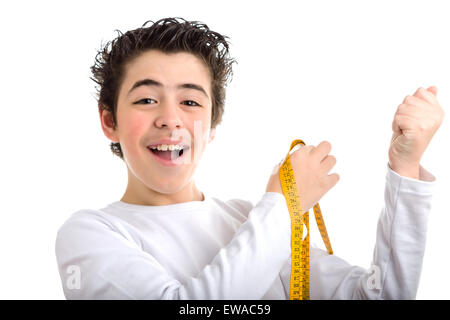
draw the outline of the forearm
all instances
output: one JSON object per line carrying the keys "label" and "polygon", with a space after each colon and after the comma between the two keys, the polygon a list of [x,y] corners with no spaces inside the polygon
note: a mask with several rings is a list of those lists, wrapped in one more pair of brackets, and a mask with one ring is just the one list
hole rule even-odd
{"label": "forearm", "polygon": [[392,171],[388,171],[385,193],[385,207],[379,220],[377,231],[377,243],[374,253],[373,263],[380,267],[382,288],[377,292],[380,299],[414,299],[417,293],[425,248],[428,216],[431,208],[432,192],[434,177],[420,166],[419,171],[420,180],[403,177]]}

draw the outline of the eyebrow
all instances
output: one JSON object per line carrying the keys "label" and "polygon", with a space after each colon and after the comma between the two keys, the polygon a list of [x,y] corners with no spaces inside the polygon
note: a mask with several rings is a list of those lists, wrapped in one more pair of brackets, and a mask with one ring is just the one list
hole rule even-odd
{"label": "eyebrow", "polygon": [[[127,94],[128,95],[135,89],[141,86],[150,86],[163,87],[163,84],[159,82],[152,79],[146,79],[140,80],[134,83],[134,84]],[[177,86],[178,89],[185,89],[185,88],[189,89],[193,89],[202,92],[208,99],[209,97],[205,89],[201,86],[197,84],[189,83],[185,83]]]}

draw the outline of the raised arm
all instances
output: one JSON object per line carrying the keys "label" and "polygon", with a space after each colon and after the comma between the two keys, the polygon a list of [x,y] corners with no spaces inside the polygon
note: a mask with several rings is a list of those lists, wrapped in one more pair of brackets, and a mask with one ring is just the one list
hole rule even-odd
{"label": "raised arm", "polygon": [[[421,158],[431,139],[441,124],[444,114],[436,98],[437,90],[434,86],[426,90],[420,87],[413,96],[407,96],[397,109],[392,126],[393,134],[389,152],[389,162],[385,190],[385,204],[378,221],[376,241],[372,263],[365,268],[351,265],[343,259],[316,248],[311,248],[310,290],[312,299],[414,299],[418,288],[426,241],[427,220],[431,206],[431,200],[434,177],[420,165]],[[287,295],[289,288],[290,260],[284,265],[281,275]]]}

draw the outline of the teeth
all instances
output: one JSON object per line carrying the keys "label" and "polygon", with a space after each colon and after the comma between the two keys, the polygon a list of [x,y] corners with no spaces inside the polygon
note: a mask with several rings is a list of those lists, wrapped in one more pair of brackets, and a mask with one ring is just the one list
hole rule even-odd
{"label": "teeth", "polygon": [[156,149],[160,151],[167,151],[167,150],[171,151],[175,150],[179,150],[183,149],[183,147],[179,145],[169,145],[164,144],[160,145],[151,147],[150,148],[155,150]]}

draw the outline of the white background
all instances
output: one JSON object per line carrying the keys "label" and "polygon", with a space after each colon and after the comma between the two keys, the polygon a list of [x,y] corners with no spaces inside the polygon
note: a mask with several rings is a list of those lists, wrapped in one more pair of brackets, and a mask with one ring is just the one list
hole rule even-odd
{"label": "white background", "polygon": [[232,56],[239,62],[234,67],[234,76],[227,93],[226,109],[222,125],[218,126],[216,139],[209,145],[197,171],[196,182],[201,191],[224,200],[235,197],[257,202],[264,192],[271,169],[286,154],[292,140],[298,138],[315,145],[326,139],[332,144],[337,163],[333,171],[340,174],[341,180],[320,202],[335,254],[354,264],[368,268],[372,258],[377,220],[382,208],[392,120],[397,106],[420,86],[436,85],[439,90],[438,97],[447,115],[424,156],[422,165],[438,178],[428,228],[429,232],[418,299],[448,299],[450,260],[448,256],[448,244],[450,172],[449,166],[450,46],[450,10],[446,1],[254,1],[203,1],[108,1],[91,2],[31,1],[2,2],[0,9],[1,48],[0,53],[1,126],[0,179],[1,196],[0,245],[0,299],[64,299],[54,252],[54,244],[57,228],[74,212],[83,208],[99,208],[121,198],[126,186],[126,171],[123,162],[111,154],[108,141],[101,131],[96,105],[94,83],[89,78],[96,51],[101,44],[116,37],[115,29],[125,31],[140,27],[145,21],[177,16],[204,22],[213,30],[230,37]]}

